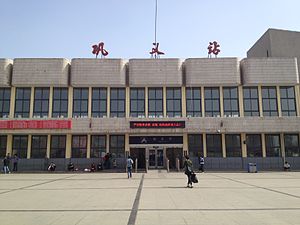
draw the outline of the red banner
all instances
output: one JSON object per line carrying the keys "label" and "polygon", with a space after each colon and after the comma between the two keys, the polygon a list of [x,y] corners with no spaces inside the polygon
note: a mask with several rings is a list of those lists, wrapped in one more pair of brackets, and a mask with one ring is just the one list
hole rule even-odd
{"label": "red banner", "polygon": [[3,120],[1,121],[0,122],[0,129],[71,129],[72,127],[72,121],[70,120]]}

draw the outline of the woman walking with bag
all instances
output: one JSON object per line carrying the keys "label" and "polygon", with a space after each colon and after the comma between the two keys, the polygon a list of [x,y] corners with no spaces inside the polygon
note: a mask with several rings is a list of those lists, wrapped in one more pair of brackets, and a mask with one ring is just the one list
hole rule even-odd
{"label": "woman walking with bag", "polygon": [[187,175],[188,181],[187,183],[187,187],[193,188],[192,184],[192,180],[191,178],[193,171],[193,166],[192,161],[188,158],[190,157],[186,155],[185,157],[184,168],[185,174]]}

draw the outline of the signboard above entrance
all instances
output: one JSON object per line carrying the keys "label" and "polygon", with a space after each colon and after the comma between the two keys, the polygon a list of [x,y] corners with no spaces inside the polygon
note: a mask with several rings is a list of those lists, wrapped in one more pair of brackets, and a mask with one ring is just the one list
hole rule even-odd
{"label": "signboard above entrance", "polygon": [[157,121],[159,122],[151,121],[131,121],[130,124],[130,128],[165,128],[185,128],[185,121]]}
{"label": "signboard above entrance", "polygon": [[181,136],[130,136],[129,139],[129,144],[183,144],[183,137]]}

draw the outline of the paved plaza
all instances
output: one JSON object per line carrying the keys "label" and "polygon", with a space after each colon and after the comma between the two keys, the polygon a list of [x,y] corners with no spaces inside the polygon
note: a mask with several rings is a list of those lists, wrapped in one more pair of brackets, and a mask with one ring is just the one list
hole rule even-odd
{"label": "paved plaza", "polygon": [[48,225],[52,224],[67,225],[126,225],[130,224],[143,225],[159,225],[199,224],[212,225],[226,224],[235,225],[300,225],[300,172],[230,173],[209,173],[198,174],[199,183],[194,185],[194,188],[186,188],[186,176],[182,173],[170,173],[155,170],[144,173],[133,174],[133,179],[127,179],[126,173],[84,173],[0,174],[0,225]]}

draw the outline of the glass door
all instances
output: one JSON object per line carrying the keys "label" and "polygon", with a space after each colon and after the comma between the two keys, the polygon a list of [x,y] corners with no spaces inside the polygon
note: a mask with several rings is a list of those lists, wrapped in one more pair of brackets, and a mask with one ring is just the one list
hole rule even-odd
{"label": "glass door", "polygon": [[159,168],[163,168],[164,164],[164,152],[163,148],[158,148],[156,149],[149,149],[149,168],[152,169]]}

